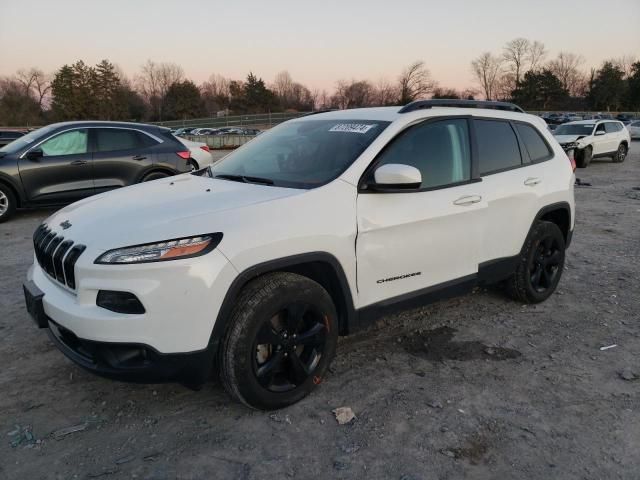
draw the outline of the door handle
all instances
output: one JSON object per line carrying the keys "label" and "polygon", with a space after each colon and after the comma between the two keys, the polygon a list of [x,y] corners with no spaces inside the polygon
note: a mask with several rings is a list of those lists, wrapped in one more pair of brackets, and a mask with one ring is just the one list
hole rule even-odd
{"label": "door handle", "polygon": [[535,177],[529,177],[524,181],[524,185],[529,186],[534,186],[540,184],[542,181],[542,179]]}
{"label": "door handle", "polygon": [[144,160],[148,157],[141,155],[136,155],[132,157],[132,159],[138,161]]}
{"label": "door handle", "polygon": [[70,165],[77,166],[79,166],[84,165],[88,163],[86,160],[75,160],[70,163]]}
{"label": "door handle", "polygon": [[468,206],[473,204],[478,203],[482,200],[482,197],[478,195],[471,195],[467,196],[463,196],[457,199],[453,202],[454,205],[463,206]]}

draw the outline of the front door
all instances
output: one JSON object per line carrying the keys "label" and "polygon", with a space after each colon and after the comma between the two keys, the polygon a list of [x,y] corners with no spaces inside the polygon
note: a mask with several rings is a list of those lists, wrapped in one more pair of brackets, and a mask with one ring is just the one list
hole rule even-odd
{"label": "front door", "polygon": [[357,211],[358,234],[356,244],[358,294],[360,307],[409,293],[468,279],[477,273],[478,261],[478,240],[482,235],[486,203],[479,193],[480,183],[472,181],[469,131],[468,120],[463,117],[424,122],[409,128],[399,135],[376,159],[376,167],[389,163],[410,165],[420,169],[423,184],[417,189],[400,193],[380,193],[361,191],[358,196]]}
{"label": "front door", "polygon": [[[19,161],[19,171],[23,186],[30,203],[51,204],[72,202],[94,194],[92,162],[92,156],[88,149],[88,129],[74,129],[57,134],[25,153]],[[34,155],[38,151],[42,153],[38,156]]]}

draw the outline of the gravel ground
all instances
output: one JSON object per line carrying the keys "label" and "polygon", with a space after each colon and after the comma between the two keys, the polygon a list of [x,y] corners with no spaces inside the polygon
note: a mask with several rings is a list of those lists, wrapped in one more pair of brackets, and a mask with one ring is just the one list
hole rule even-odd
{"label": "gravel ground", "polygon": [[[0,479],[137,478],[148,479],[273,478],[372,478],[419,479],[497,478],[540,479],[638,479],[640,468],[640,143],[635,142],[625,164],[596,161],[577,176],[593,185],[577,188],[577,226],[559,291],[540,306],[523,306],[505,298],[498,290],[484,291],[382,319],[372,330],[341,340],[332,373],[313,395],[291,408],[273,413],[254,412],[232,402],[219,385],[213,382],[197,393],[177,385],[131,385],[98,378],[71,364],[27,318],[20,287],[31,259],[30,235],[50,211],[21,212],[13,221],[0,225],[0,452]],[[343,406],[351,407],[357,417],[347,425],[338,425],[331,410]]]}

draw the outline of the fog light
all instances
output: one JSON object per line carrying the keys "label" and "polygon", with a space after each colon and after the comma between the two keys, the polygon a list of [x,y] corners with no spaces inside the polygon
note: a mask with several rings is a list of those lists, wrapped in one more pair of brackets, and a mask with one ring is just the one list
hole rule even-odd
{"label": "fog light", "polygon": [[133,294],[128,292],[110,291],[106,291],[100,290],[98,294],[96,302],[97,306],[104,308],[117,313],[132,314],[145,314],[145,309],[137,297]]}

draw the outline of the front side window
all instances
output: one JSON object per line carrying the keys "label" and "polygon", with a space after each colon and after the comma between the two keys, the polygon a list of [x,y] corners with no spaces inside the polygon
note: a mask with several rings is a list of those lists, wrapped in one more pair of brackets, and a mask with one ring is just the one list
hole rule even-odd
{"label": "front side window", "polygon": [[421,189],[435,188],[471,180],[470,146],[467,119],[452,119],[432,122],[427,122],[411,127],[403,133],[381,153],[376,164],[376,168],[386,164],[403,164],[412,166],[418,169],[421,173],[422,178]]}
{"label": "front side window", "polygon": [[474,124],[477,138],[479,169],[480,175],[485,175],[512,168],[522,165],[522,161],[517,139],[514,131],[508,122],[488,120],[474,120]]}
{"label": "front side window", "polygon": [[147,145],[149,141],[145,141],[145,136],[148,140],[153,141],[148,136],[140,132],[133,130],[114,128],[99,128],[95,130],[96,134],[96,152],[105,152],[137,149]]}
{"label": "front side window", "polygon": [[533,126],[517,123],[515,126],[532,162],[538,162],[549,158],[552,156],[552,152],[542,137]]}
{"label": "front side window", "polygon": [[605,129],[605,123],[602,123],[598,124],[595,130],[595,133],[600,132],[606,132]]}
{"label": "front side window", "polygon": [[44,156],[55,156],[79,154],[87,153],[88,133],[87,129],[81,129],[79,130],[73,130],[62,133],[51,138],[42,143],[39,147],[42,151]]}
{"label": "front side window", "polygon": [[363,120],[302,120],[285,123],[258,136],[211,167],[209,171],[211,176],[229,180],[250,182],[293,188],[313,188],[326,184],[341,175],[391,122]]}

